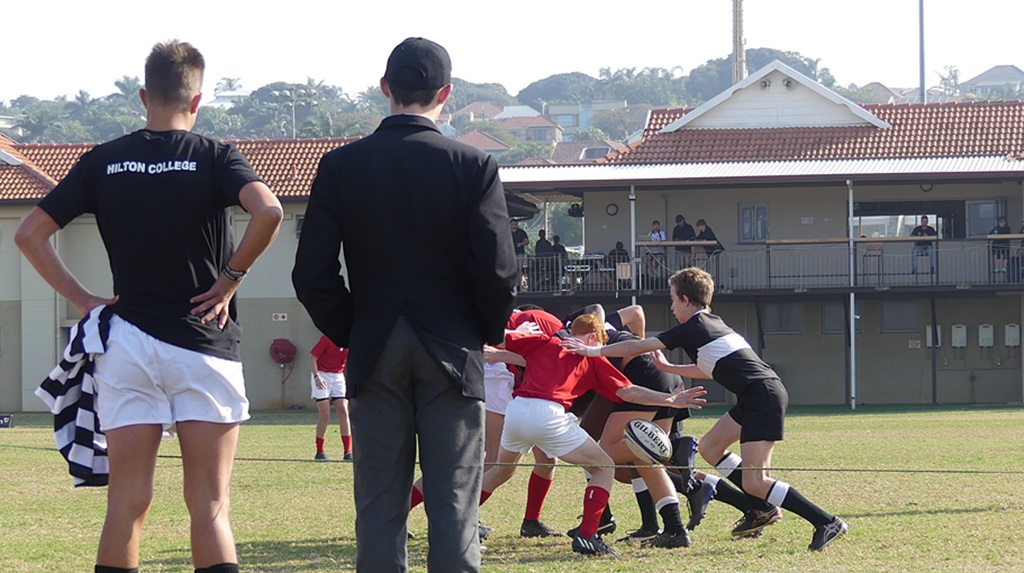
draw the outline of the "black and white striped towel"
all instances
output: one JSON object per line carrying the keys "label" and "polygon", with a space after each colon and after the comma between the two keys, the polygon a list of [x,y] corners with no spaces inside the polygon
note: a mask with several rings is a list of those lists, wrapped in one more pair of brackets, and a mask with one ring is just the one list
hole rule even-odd
{"label": "black and white striped towel", "polygon": [[100,429],[100,424],[94,406],[96,391],[93,373],[95,355],[105,352],[111,317],[114,313],[109,307],[101,306],[94,309],[70,330],[70,342],[64,352],[63,359],[34,393],[47,404],[54,417],[55,440],[58,449],[67,461],[76,486],[104,486],[108,484],[109,470],[105,435]]}

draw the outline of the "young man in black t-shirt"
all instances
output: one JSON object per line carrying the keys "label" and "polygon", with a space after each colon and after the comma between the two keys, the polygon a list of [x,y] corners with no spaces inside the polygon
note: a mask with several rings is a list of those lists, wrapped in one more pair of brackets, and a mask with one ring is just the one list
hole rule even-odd
{"label": "young man in black t-shirt", "polygon": [[[912,274],[917,274],[917,258],[920,254],[929,256],[930,270],[933,274],[935,270],[935,260],[934,241],[930,240],[925,240],[921,241],[915,241],[911,256],[912,268]],[[937,236],[937,231],[929,225],[929,218],[922,215],[920,225],[912,230],[910,236],[917,237],[932,237]]]}
{"label": "young man in black t-shirt", "polygon": [[[20,248],[42,277],[83,315],[105,304],[113,310],[105,352],[94,358],[98,417],[108,443],[109,477],[107,514],[97,553],[96,573],[135,572],[138,566],[141,530],[152,500],[155,463],[162,432],[175,427],[182,451],[185,499],[191,518],[192,557],[197,573],[230,573],[239,571],[229,517],[229,483],[240,423],[249,417],[238,346],[240,337],[234,297],[244,275],[275,238],[283,215],[281,204],[235,147],[190,133],[200,101],[204,59],[193,46],[176,40],[156,45],[147,59],[141,99],[147,110],[146,128],[90,150],[24,220],[15,237]],[[104,298],[86,290],[69,271],[48,239],[78,216],[94,213],[113,273],[114,298]],[[252,217],[237,250],[233,247],[229,207],[240,204]]]}
{"label": "young man in black t-shirt", "polygon": [[[782,518],[779,506],[801,516],[815,526],[809,550],[821,550],[847,531],[847,525],[839,518],[827,513],[809,501],[787,483],[769,478],[769,466],[775,442],[783,439],[783,428],[788,396],[776,373],[754,353],[747,341],[708,310],[714,290],[713,280],[708,273],[696,268],[679,270],[670,278],[672,311],[679,324],[655,337],[598,347],[587,347],[567,340],[562,343],[566,350],[589,356],[621,357],[666,349],[683,348],[695,363],[690,365],[672,365],[657,357],[659,368],[690,378],[713,379],[737,396],[737,403],[700,441],[699,450],[703,458],[749,494],[770,503],[770,507],[752,511],[736,525],[732,535],[739,537],[751,535]],[[742,457],[727,451],[738,440]]]}

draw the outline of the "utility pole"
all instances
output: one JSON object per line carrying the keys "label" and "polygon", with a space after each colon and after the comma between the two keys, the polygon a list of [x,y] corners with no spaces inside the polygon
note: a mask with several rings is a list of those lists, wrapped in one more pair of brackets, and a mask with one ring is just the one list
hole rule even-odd
{"label": "utility pole", "polygon": [[925,52],[924,29],[924,0],[919,0],[919,25],[920,47],[920,79],[921,103],[927,103],[927,93],[925,83]]}
{"label": "utility pole", "polygon": [[733,0],[733,85],[737,84],[747,76],[743,31],[742,0]]}

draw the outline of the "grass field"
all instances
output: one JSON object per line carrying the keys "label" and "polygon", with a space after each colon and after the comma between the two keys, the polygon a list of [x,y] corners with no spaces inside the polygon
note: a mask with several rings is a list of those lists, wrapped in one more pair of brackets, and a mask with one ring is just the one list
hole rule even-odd
{"label": "grass field", "polygon": [[[484,554],[484,571],[508,573],[545,572],[699,572],[1024,571],[1024,545],[1016,525],[1024,523],[1024,409],[1019,407],[905,408],[865,407],[854,413],[844,409],[793,408],[787,420],[787,438],[775,451],[773,473],[848,522],[851,531],[821,554],[806,551],[812,528],[792,513],[758,539],[733,541],[728,533],[739,513],[721,503],[712,504],[689,549],[644,550],[625,542],[611,544],[621,553],[615,558],[585,558],[572,554],[567,539],[519,539],[529,469],[523,467],[481,510],[481,520],[494,528]],[[352,466],[345,462],[312,463],[314,411],[257,412],[243,428],[232,488],[232,518],[243,572],[338,572],[354,570]],[[40,414],[15,414],[13,428],[0,431],[0,572],[91,572],[105,505],[105,489],[73,489],[62,458],[53,448],[50,417]],[[142,572],[191,572],[187,516],[181,497],[181,472],[176,441],[165,441],[158,461],[156,499],[144,531]],[[559,468],[542,519],[560,531],[575,526],[582,504],[583,479],[580,471],[567,465]],[[612,542],[640,523],[630,487],[617,484],[610,499],[620,526]],[[420,507],[410,516],[410,528],[417,536],[408,547],[412,571],[425,571],[426,521]],[[699,437],[722,411],[708,409],[689,422],[688,430]],[[328,437],[328,454],[340,459],[340,442],[336,433]]]}

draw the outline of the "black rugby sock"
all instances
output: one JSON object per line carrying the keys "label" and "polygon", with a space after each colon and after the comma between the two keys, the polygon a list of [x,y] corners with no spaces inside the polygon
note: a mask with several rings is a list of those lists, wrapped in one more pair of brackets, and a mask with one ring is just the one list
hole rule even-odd
{"label": "black rugby sock", "polygon": [[725,480],[718,480],[715,490],[714,499],[722,502],[735,508],[744,513],[754,508],[751,502],[757,499],[741,491]]}
{"label": "black rugby sock", "polygon": [[661,516],[664,523],[664,532],[668,534],[677,534],[684,530],[679,509],[678,499],[674,498],[664,498],[668,501],[657,511]]}
{"label": "black rugby sock", "polygon": [[94,573],[138,573],[138,568],[123,568],[107,566],[100,565],[96,564],[94,568]]}
{"label": "black rugby sock", "polygon": [[800,516],[812,524],[818,526],[825,525],[833,521],[834,516],[826,512],[808,500],[788,483],[777,480],[769,490],[768,498],[773,503]]}
{"label": "black rugby sock", "polygon": [[[642,521],[641,525],[641,529],[646,530],[655,530],[659,529],[658,513],[655,507],[655,503],[650,493],[645,484],[642,491],[635,491],[638,486],[634,480],[634,492],[640,512]],[[642,483],[642,478],[635,478]]]}

